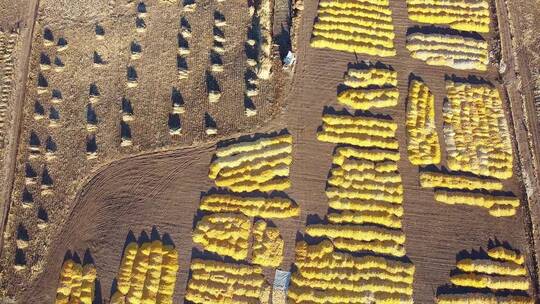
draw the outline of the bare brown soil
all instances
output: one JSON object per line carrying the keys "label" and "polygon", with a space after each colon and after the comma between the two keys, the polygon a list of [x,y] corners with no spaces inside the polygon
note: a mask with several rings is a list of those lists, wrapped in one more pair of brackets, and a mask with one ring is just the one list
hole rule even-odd
{"label": "bare brown soil", "polygon": [[[430,66],[411,58],[405,48],[406,29],[413,24],[407,17],[405,2],[392,2],[398,56],[390,58],[378,58],[309,48],[309,40],[317,6],[317,2],[306,2],[298,34],[298,62],[290,93],[284,98],[287,107],[284,113],[262,128],[252,126],[241,134],[287,129],[294,137],[293,162],[291,175],[292,187],[287,193],[302,209],[301,218],[276,221],[286,243],[284,262],[281,268],[289,270],[294,260],[294,246],[296,234],[303,231],[307,216],[312,214],[325,215],[328,207],[324,193],[327,175],[330,168],[333,145],[317,141],[315,136],[325,105],[341,108],[336,102],[336,90],[349,63],[359,60],[379,60],[397,69],[400,101],[397,107],[378,111],[392,116],[399,124],[397,135],[402,153],[399,165],[405,189],[404,231],[407,237],[406,245],[408,256],[416,266],[414,297],[416,303],[432,303],[437,287],[449,283],[449,273],[455,266],[456,254],[462,250],[483,247],[490,238],[508,242],[525,253],[530,271],[534,272],[531,222],[538,219],[537,214],[529,213],[524,187],[524,176],[531,176],[529,171],[523,171],[531,161],[523,158],[515,163],[515,177],[505,183],[506,188],[522,198],[522,206],[515,217],[494,219],[481,208],[442,205],[434,202],[432,190],[419,188],[418,167],[410,165],[406,157],[405,100],[410,72],[421,77],[435,94],[438,131],[442,130],[442,102],[445,95],[444,76],[453,74],[463,77],[474,74],[496,83],[499,77],[495,67],[486,73],[474,73]],[[89,165],[82,165],[75,170],[60,161],[50,167],[68,177],[60,188],[62,197],[69,197],[68,193],[77,193],[72,202],[51,200],[47,205],[59,219],[51,219],[51,227],[59,229],[58,237],[49,239],[42,234],[32,239],[28,256],[35,272],[14,272],[10,266],[13,260],[13,244],[7,242],[2,252],[3,290],[10,297],[15,296],[22,303],[50,303],[54,299],[59,269],[67,250],[82,252],[89,248],[96,263],[103,299],[109,299],[112,281],[118,269],[125,240],[130,230],[137,236],[143,229],[148,233],[153,225],[162,233],[169,233],[180,254],[180,271],[176,286],[175,301],[182,302],[188,276],[189,263],[194,247],[191,238],[193,222],[201,194],[213,186],[206,175],[216,141],[199,144],[197,137],[202,131],[193,117],[187,139],[178,143],[186,146],[167,152],[156,152],[123,159],[96,167],[97,173],[83,183],[76,177],[89,176]],[[163,125],[151,124],[167,113],[165,109],[150,111],[157,100],[166,100],[170,86],[161,83],[174,80],[174,69],[157,77],[154,70],[162,69],[161,60],[155,59],[162,46],[142,55],[148,61],[147,79],[136,90],[146,112],[138,113],[150,123],[141,122],[138,133],[141,148],[129,152],[143,151],[152,140],[168,146],[167,138],[153,135],[167,133]],[[70,40],[68,52],[86,47],[86,53],[92,52],[92,22],[84,23],[85,18],[95,18],[118,33],[113,34],[125,46],[132,29],[120,20],[131,22],[133,16],[122,15],[113,23],[93,11],[97,1],[88,1],[80,8],[91,10],[85,17],[65,10],[61,2],[45,1],[59,15],[66,14],[83,23],[87,31]],[[108,76],[117,72],[108,66],[98,77],[81,72],[70,76],[85,79],[76,88],[68,89],[71,102],[77,103],[80,112],[69,118],[73,125],[80,124],[86,91],[85,81],[98,81],[115,93],[106,93],[119,98],[124,87],[123,78]],[[516,155],[523,156],[529,142],[526,133],[518,122],[520,101],[509,89],[510,101],[507,105],[510,120],[514,122]],[[118,152],[116,135],[106,133],[120,120],[112,107],[103,109],[102,116],[109,117],[98,133],[105,147],[110,147],[107,162]],[[67,145],[78,146],[78,154],[60,154],[58,160],[74,158],[73,163],[84,164],[83,127],[71,127],[60,133]],[[163,39],[149,28],[146,37],[169,42],[170,64],[174,64],[176,30],[162,34],[171,36]],[[38,224],[25,212],[13,211],[9,219],[14,223],[24,218],[29,228]],[[207,98],[204,93],[195,89],[189,94],[192,104]],[[505,49],[508,30],[501,26],[503,56],[510,56]],[[231,127],[229,137],[238,137],[241,127]],[[115,55],[118,51],[102,45],[104,54]],[[160,22],[166,23],[168,11],[159,11]],[[26,141],[30,125],[26,122],[21,141]],[[179,17],[171,17],[170,23],[159,28],[164,32]],[[19,175],[24,153],[26,148],[20,148]],[[43,258],[37,259],[43,247],[50,248]],[[117,60],[118,73],[124,76],[121,61]],[[17,177],[16,184],[22,182],[22,175]],[[222,109],[235,106],[227,103]],[[111,96],[111,103],[119,101]],[[56,24],[53,19],[46,24]],[[530,292],[537,295],[533,287]],[[508,86],[498,86],[502,90]]]}

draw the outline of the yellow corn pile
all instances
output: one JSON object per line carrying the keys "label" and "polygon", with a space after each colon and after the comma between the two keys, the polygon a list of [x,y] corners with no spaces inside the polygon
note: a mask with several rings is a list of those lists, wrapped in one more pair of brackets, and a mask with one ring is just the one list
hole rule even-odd
{"label": "yellow corn pile", "polygon": [[[436,303],[440,304],[467,304],[471,303],[486,304],[498,304],[502,303],[511,304],[530,304],[535,303],[533,299],[525,294],[529,289],[530,283],[524,263],[523,256],[514,250],[503,247],[499,245],[488,249],[488,258],[464,258],[457,261],[457,268],[451,276],[450,281],[454,286],[465,287],[468,291],[464,293],[453,294],[438,294]],[[504,296],[497,292],[504,291]]]}
{"label": "yellow corn pile", "polygon": [[445,188],[450,189],[473,190],[483,189],[486,190],[502,190],[503,188],[502,182],[496,179],[462,175],[454,175],[442,172],[420,172],[420,185],[425,188]]}
{"label": "yellow corn pile", "polygon": [[292,135],[280,135],[282,136],[267,137],[249,142],[243,142],[229,145],[218,149],[216,153],[216,158],[210,165],[209,177],[214,180],[218,187],[226,187],[235,192],[246,192],[259,191],[266,192],[287,190],[290,186],[289,172],[292,159],[291,155],[292,147]]}
{"label": "yellow corn pile", "polygon": [[391,56],[395,56],[396,53],[393,40],[395,35],[392,20],[392,16],[388,0],[320,0],[319,5],[317,19],[314,25],[312,35],[311,46],[318,48],[328,48],[340,51],[363,53],[370,55],[375,55],[384,57]]}
{"label": "yellow corn pile", "polygon": [[164,245],[159,239],[151,242],[145,242],[140,246],[136,243],[132,242],[126,246],[117,277],[117,290],[111,298],[111,304],[138,303],[173,303],[173,296],[178,268],[178,253],[172,246]]}
{"label": "yellow corn pile", "polygon": [[488,253],[487,251],[489,257],[495,260],[499,260],[513,262],[517,264],[522,265],[524,264],[524,256],[521,254],[513,250],[505,248],[506,247],[501,246],[497,246],[492,248],[488,249]]}
{"label": "yellow corn pile", "polygon": [[93,303],[94,298],[96,274],[95,266],[90,264],[83,266],[79,263],[76,262],[71,259],[67,259],[62,265],[56,297],[55,304],[61,304],[76,303],[89,304]]}
{"label": "yellow corn pile", "polygon": [[265,221],[259,220],[253,225],[253,232],[252,263],[266,267],[276,268],[280,266],[283,258],[284,242],[281,236],[279,229],[275,227],[269,227]]}
{"label": "yellow corn pile", "polygon": [[220,255],[232,257],[237,260],[247,259],[249,243],[249,237],[251,230],[251,221],[247,216],[238,214],[228,213],[217,213],[204,216],[197,224],[193,232],[193,241],[201,245],[205,250],[216,253]]}
{"label": "yellow corn pile", "polygon": [[326,240],[316,245],[309,245],[303,241],[298,242],[296,248],[296,259],[295,264],[298,270],[293,275],[291,279],[291,286],[288,293],[290,303],[413,303],[412,294],[412,285],[415,268],[413,264],[387,259],[382,257],[370,256],[355,257],[349,254],[336,252],[333,243]]}
{"label": "yellow corn pile", "polygon": [[453,205],[457,204],[482,207],[488,209],[489,214],[496,217],[506,217],[515,215],[517,207],[519,207],[520,202],[517,197],[509,196],[499,196],[481,193],[465,192],[452,192],[444,190],[435,190],[435,201],[443,203]]}
{"label": "yellow corn pile", "polygon": [[191,264],[191,277],[188,283],[185,299],[191,302],[201,304],[213,303],[218,304],[246,304],[264,302],[265,298],[269,297],[269,293],[266,292],[268,284],[265,280],[260,267],[240,264],[234,264],[215,261],[210,261],[194,259]]}
{"label": "yellow corn pile", "polygon": [[398,142],[394,135],[397,128],[397,124],[390,120],[375,118],[371,118],[349,115],[341,115],[325,114],[323,117],[323,123],[322,130],[317,133],[317,140],[338,144],[347,144],[362,147],[373,147],[387,149],[398,149]]}
{"label": "yellow corn pile", "polygon": [[448,80],[446,84],[447,94],[447,101],[443,106],[443,112],[444,124],[443,131],[446,144],[448,166],[451,170],[471,172],[475,174],[504,179],[512,177],[513,156],[510,136],[501,98],[497,89],[491,85],[483,84],[478,85],[464,82],[456,82]]}
{"label": "yellow corn pile", "polygon": [[435,109],[434,96],[425,83],[413,79],[410,83],[408,97],[408,104],[406,124],[408,139],[407,144],[408,158],[412,164],[422,166],[424,165],[439,164],[441,159],[441,152],[435,122]]}
{"label": "yellow corn pile", "polygon": [[454,1],[432,0],[427,1],[423,0],[407,0],[407,6],[409,18],[414,21],[423,23],[434,24],[446,24],[457,30],[478,32],[489,33],[490,16],[489,11],[489,3],[485,0],[460,0]]}
{"label": "yellow corn pile", "polygon": [[341,104],[356,110],[367,110],[371,108],[376,108],[391,107],[397,105],[399,95],[399,91],[397,87],[397,72],[393,70],[381,68],[370,67],[365,69],[349,68],[345,76],[344,85],[348,87],[338,94],[337,99]]}
{"label": "yellow corn pile", "polygon": [[488,43],[484,40],[472,38],[459,34],[445,34],[431,33],[415,32],[408,35],[406,39],[406,46],[412,57],[424,61],[429,65],[446,66],[451,67],[455,69],[466,70],[472,69],[481,71],[485,71],[489,62],[488,53]]}
{"label": "yellow corn pile", "polygon": [[224,212],[241,213],[250,217],[275,218],[288,218],[298,216],[300,212],[299,207],[293,204],[291,200],[287,198],[275,198],[253,197],[245,197],[228,194],[212,194],[203,197],[200,204],[200,209],[204,211],[217,212]]}

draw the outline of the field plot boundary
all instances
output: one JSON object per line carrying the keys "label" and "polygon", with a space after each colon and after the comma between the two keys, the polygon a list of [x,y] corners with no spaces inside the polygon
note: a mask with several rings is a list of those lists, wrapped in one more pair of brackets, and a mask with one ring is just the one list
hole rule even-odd
{"label": "field plot boundary", "polygon": [[29,4],[32,10],[29,10],[27,24],[30,27],[23,30],[21,37],[22,43],[22,47],[19,51],[20,58],[16,58],[19,62],[19,69],[17,73],[19,77],[24,82],[18,84],[13,92],[11,98],[13,103],[11,109],[11,120],[7,136],[9,140],[8,144],[5,148],[3,169],[6,174],[4,178],[4,184],[0,189],[1,193],[0,202],[0,208],[3,212],[0,216],[0,256],[4,247],[4,230],[6,226],[10,209],[11,201],[11,194],[14,180],[16,160],[23,117],[23,110],[26,91],[26,85],[30,68],[30,59],[32,50],[34,33],[39,7],[40,0],[32,0]]}
{"label": "field plot boundary", "polygon": [[515,29],[512,21],[513,13],[505,0],[495,0],[501,48],[501,58],[506,66],[506,73],[502,73],[501,78],[504,91],[510,107],[510,119],[517,148],[519,167],[521,175],[522,186],[525,190],[523,196],[527,203],[524,207],[529,245],[533,253],[532,259],[535,269],[531,273],[534,284],[534,288],[537,295],[540,288],[539,274],[540,268],[540,231],[538,227],[540,223],[540,200],[537,195],[540,191],[540,183],[538,176],[540,166],[538,158],[534,156],[539,154],[537,121],[534,110],[534,101],[532,97],[532,89],[522,89],[523,82],[530,84],[530,75],[527,63],[527,56],[518,56],[518,52],[524,50],[517,47],[519,43],[519,34],[515,33]]}

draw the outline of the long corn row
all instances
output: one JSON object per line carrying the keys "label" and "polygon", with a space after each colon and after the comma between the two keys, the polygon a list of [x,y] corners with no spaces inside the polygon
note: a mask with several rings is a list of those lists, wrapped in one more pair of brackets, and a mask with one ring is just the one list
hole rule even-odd
{"label": "long corn row", "polygon": [[[533,304],[534,300],[524,294],[529,290],[530,283],[524,263],[523,256],[516,251],[499,245],[488,249],[488,258],[464,258],[456,262],[457,269],[450,277],[451,283],[458,288],[467,288],[467,292],[461,293],[443,293],[438,295],[435,303],[442,304],[467,304],[471,303],[486,304],[497,304],[501,303],[512,304]],[[500,292],[505,292],[503,297]]]}
{"label": "long corn row", "polygon": [[250,304],[260,302],[267,284],[262,273],[262,268],[255,266],[194,259],[191,264],[191,269],[192,275],[188,283],[185,299],[191,302],[203,304],[210,303],[221,303],[225,304],[240,303]]}
{"label": "long corn row", "polygon": [[18,37],[18,33],[5,33],[0,30],[0,125],[0,149],[4,149],[6,133],[6,129],[9,119],[9,100],[14,87],[12,83],[15,70],[14,67],[14,57],[13,55]]}
{"label": "long corn row", "polygon": [[178,270],[178,253],[172,246],[164,245],[159,239],[151,242],[146,242],[139,246],[136,242],[130,243],[126,246],[117,277],[117,289],[111,298],[111,304],[136,303],[161,303],[172,304],[175,283]]}
{"label": "long corn row", "polygon": [[251,221],[247,216],[238,214],[228,213],[217,213],[204,216],[197,224],[193,232],[193,241],[201,245],[207,251],[216,253],[220,255],[232,257],[237,260],[242,260],[247,258],[249,241],[249,237],[251,230]]}
{"label": "long corn row", "polygon": [[275,227],[269,227],[265,221],[259,220],[254,224],[253,229],[252,263],[266,267],[276,268],[280,266],[283,258],[284,242],[281,236],[279,229]]}
{"label": "long corn row", "polygon": [[425,188],[445,188],[450,189],[473,190],[477,190],[481,189],[486,190],[502,190],[503,186],[500,180],[489,178],[485,178],[473,176],[459,175],[455,175],[442,172],[420,172],[420,185]]}
{"label": "long corn row", "polygon": [[317,20],[314,25],[312,35],[311,46],[318,48],[328,48],[340,51],[363,53],[370,55],[385,56],[395,56],[396,53],[393,40],[395,35],[392,20],[391,12],[388,1],[372,0],[351,1],[335,0],[325,0],[319,2]]}
{"label": "long corn row", "polygon": [[406,126],[408,138],[407,145],[408,158],[412,164],[421,166],[435,164],[439,164],[441,159],[441,152],[435,122],[435,108],[434,95],[426,84],[417,80],[412,80],[409,87]]}
{"label": "long corn row", "polygon": [[200,209],[204,211],[231,213],[241,213],[250,217],[275,218],[288,218],[298,216],[301,210],[288,198],[274,198],[252,197],[245,197],[228,194],[212,194],[203,197],[200,204]]}
{"label": "long corn row", "polygon": [[412,57],[424,61],[429,65],[444,66],[451,67],[455,69],[466,70],[472,69],[481,71],[485,71],[489,62],[488,51],[488,43],[484,40],[467,37],[462,34],[455,34],[449,33],[445,34],[431,33],[415,32],[407,35],[406,46]]}
{"label": "long corn row", "polygon": [[448,80],[446,84],[447,100],[443,106],[443,112],[444,124],[443,131],[446,144],[448,166],[451,170],[471,172],[475,174],[505,179],[512,177],[513,155],[511,141],[507,121],[505,116],[501,98],[497,89],[491,85],[483,84],[478,85],[464,82],[456,82]]}
{"label": "long corn row", "polygon": [[57,304],[79,303],[86,304],[91,304],[94,299],[96,272],[95,266],[91,264],[85,265],[84,267],[79,263],[76,262],[71,259],[68,259],[63,263],[60,275],[55,302]]}
{"label": "long corn row", "polygon": [[434,24],[447,24],[452,28],[457,30],[479,32],[485,33],[489,32],[490,17],[489,10],[489,3],[485,0],[464,0],[452,1],[432,0],[428,1],[418,0],[407,0],[407,6],[409,18],[414,21],[423,23]]}
{"label": "long corn row", "polygon": [[338,94],[337,99],[341,104],[356,110],[367,110],[371,108],[376,108],[391,107],[397,105],[399,94],[397,86],[397,72],[390,69],[370,67],[363,69],[349,68],[344,80],[344,85],[348,87]]}
{"label": "long corn row", "polygon": [[347,144],[362,147],[372,147],[384,149],[398,149],[398,142],[395,136],[395,131],[397,128],[397,124],[388,120],[372,118],[366,118],[349,115],[337,115],[325,114],[323,117],[323,123],[322,130],[317,133],[317,139],[321,141],[339,144]]}
{"label": "long corn row", "polygon": [[458,192],[442,190],[435,190],[435,201],[452,205],[460,204],[458,205],[464,205],[482,207],[488,209],[489,214],[496,217],[506,217],[515,215],[517,208],[520,204],[519,198],[511,196],[502,196],[479,193],[471,192]]}

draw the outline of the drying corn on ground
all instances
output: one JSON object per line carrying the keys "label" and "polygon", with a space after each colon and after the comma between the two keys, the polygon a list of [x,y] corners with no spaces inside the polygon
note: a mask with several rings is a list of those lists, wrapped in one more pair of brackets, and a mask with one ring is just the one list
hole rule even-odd
{"label": "drying corn on ground", "polygon": [[418,80],[412,80],[409,87],[407,117],[406,124],[408,138],[407,145],[407,150],[409,159],[412,164],[422,166],[439,164],[441,160],[441,152],[435,122],[435,97],[426,84]]}
{"label": "drying corn on ground", "polygon": [[438,294],[436,300],[438,304],[496,303],[531,304],[535,302],[533,298],[526,295],[531,284],[525,264],[524,256],[515,250],[497,244],[488,249],[485,257],[473,257],[473,255],[459,259],[456,264],[456,270],[451,273],[450,281],[457,290],[458,287],[467,288],[465,292],[442,292]]}
{"label": "drying corn on ground", "polygon": [[139,303],[173,303],[173,295],[179,266],[178,261],[178,253],[174,247],[163,244],[159,239],[151,242],[144,242],[140,246],[134,242],[129,243],[125,249],[116,280],[117,280],[117,289],[111,298],[110,304]]}
{"label": "drying corn on ground", "polygon": [[200,304],[215,303],[269,303],[270,292],[269,291],[270,286],[265,280],[261,267],[206,260],[194,259],[191,263],[191,277],[188,283],[186,293],[185,299],[191,302]]}
{"label": "drying corn on ground", "polygon": [[86,304],[92,304],[94,300],[95,286],[95,282],[97,274],[95,266],[92,264],[88,264],[83,266],[79,263],[71,259],[66,259],[63,264],[60,275],[55,302],[57,304],[79,303]]}
{"label": "drying corn on ground", "polygon": [[512,177],[513,157],[511,140],[501,98],[497,89],[489,84],[474,84],[469,82],[448,80],[446,84],[447,100],[443,105],[443,116],[444,122],[443,131],[446,147],[448,167],[452,170],[470,172],[475,174],[504,179]]}
{"label": "drying corn on ground", "polygon": [[366,68],[349,68],[344,80],[345,89],[338,94],[337,98],[338,102],[354,110],[367,110],[373,108],[379,108],[396,106],[398,101],[399,93],[397,86],[397,72],[389,68],[381,68],[370,67]]}
{"label": "drying corn on ground", "polygon": [[395,56],[396,53],[393,40],[395,36],[392,20],[392,13],[390,9],[388,0],[364,0],[354,1],[348,0],[344,1],[338,0],[320,0],[319,5],[317,19],[313,27],[311,46],[318,48],[327,48],[340,51],[361,53],[386,57],[389,56]]}
{"label": "drying corn on ground", "polygon": [[290,187],[289,170],[292,159],[292,137],[288,135],[263,136],[255,140],[230,143],[217,148],[214,159],[210,165],[209,177],[214,181],[216,186],[226,188],[229,192],[204,195],[201,199],[199,210],[210,214],[205,215],[197,222],[193,232],[193,241],[202,247],[204,251],[211,252],[221,257],[229,257],[242,264],[227,263],[202,259],[194,259],[191,263],[192,276],[189,281],[185,299],[194,303],[214,303],[218,304],[239,303],[270,303],[271,289],[262,272],[263,268],[278,268],[282,263],[285,244],[279,228],[269,224],[268,219],[284,219],[300,215],[300,208],[282,192],[279,196],[271,195]]}
{"label": "drying corn on ground", "polygon": [[[316,245],[309,245],[303,241],[297,242],[295,262],[297,270],[292,276],[291,285],[288,295],[291,303],[412,303],[414,267],[412,263],[406,262],[405,235],[402,230],[402,215],[403,187],[397,164],[399,154],[395,133],[397,126],[393,121],[385,119],[359,117],[348,115],[323,115],[323,129],[318,135],[319,140],[348,145],[336,148],[333,159],[333,166],[330,172],[326,193],[331,211],[326,215],[327,223],[311,224],[304,229],[307,236],[325,239]],[[365,136],[363,140],[349,140],[341,134],[348,134],[350,138]],[[395,143],[391,146],[381,145],[382,140]],[[332,131],[336,132],[334,136],[324,135]]]}
{"label": "drying corn on ground", "polygon": [[209,177],[215,181],[216,186],[227,188],[234,192],[250,192],[257,191],[266,192],[287,190],[290,186],[289,173],[292,160],[291,152],[292,150],[292,135],[278,135],[280,136],[264,137],[253,141],[236,143],[218,149],[216,153],[216,158],[210,165]]}
{"label": "drying corn on ground", "polygon": [[432,0],[427,1],[421,0],[407,0],[407,5],[408,15],[411,20],[422,23],[433,24],[441,24],[448,25],[452,28],[457,30],[479,32],[485,33],[489,32],[490,17],[489,10],[489,2],[485,0],[462,0],[454,1]]}
{"label": "drying corn on ground", "polygon": [[409,50],[411,57],[424,61],[429,65],[446,66],[456,69],[463,70],[474,70],[485,71],[489,62],[488,53],[488,42],[479,37],[477,38],[470,37],[469,33],[436,33],[420,31],[409,33],[406,38],[406,48]]}

